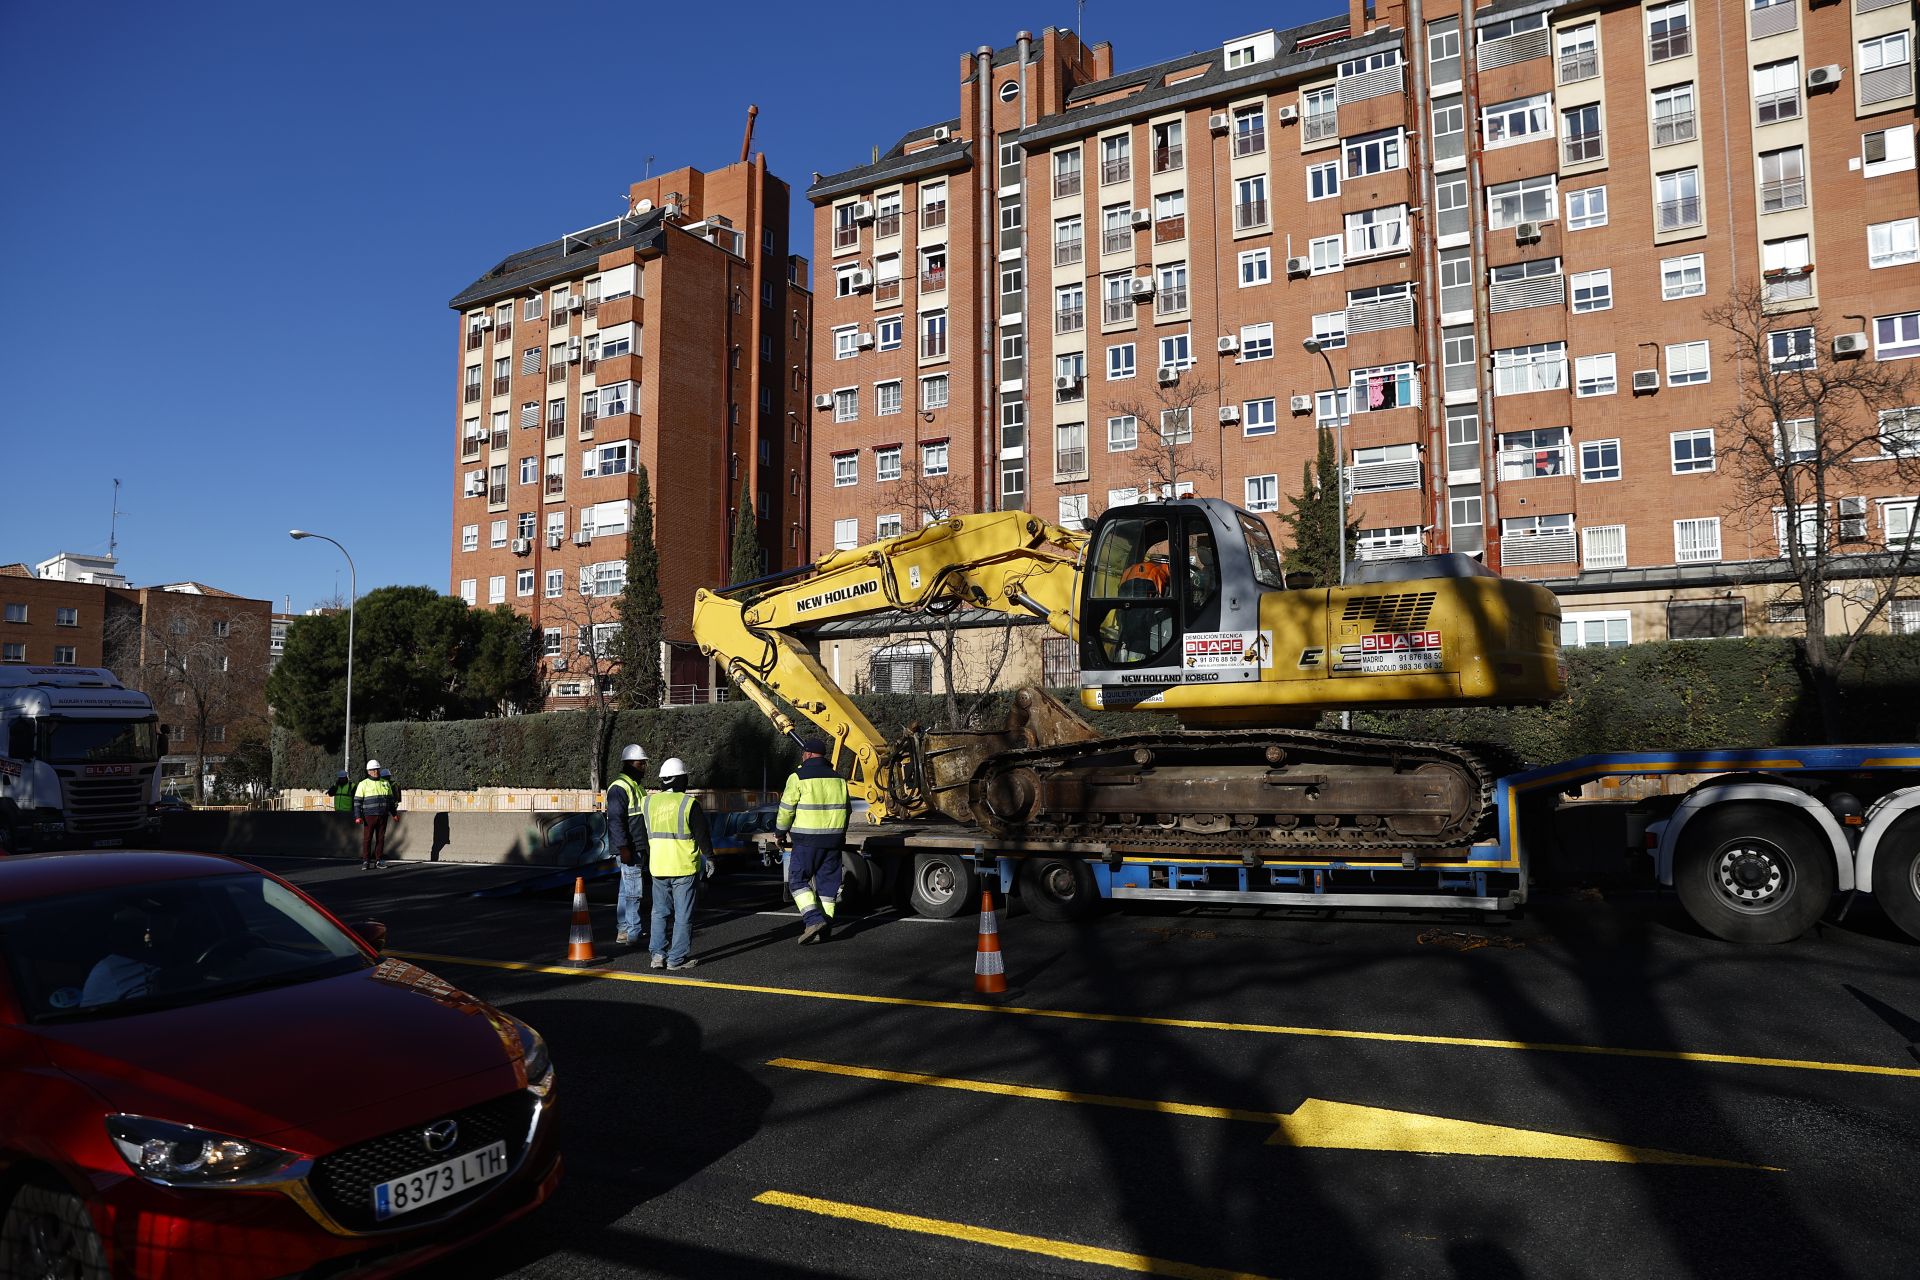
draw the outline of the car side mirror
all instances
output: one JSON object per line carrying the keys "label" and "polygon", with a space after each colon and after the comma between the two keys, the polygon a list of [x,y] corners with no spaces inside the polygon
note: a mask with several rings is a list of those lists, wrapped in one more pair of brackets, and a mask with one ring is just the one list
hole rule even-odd
{"label": "car side mirror", "polygon": [[376,920],[365,920],[354,925],[355,933],[377,953],[383,953],[388,938],[388,928],[384,923]]}

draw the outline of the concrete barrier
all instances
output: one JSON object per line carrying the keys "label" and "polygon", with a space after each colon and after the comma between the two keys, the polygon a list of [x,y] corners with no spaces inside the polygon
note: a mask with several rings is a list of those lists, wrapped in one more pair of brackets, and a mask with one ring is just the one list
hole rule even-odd
{"label": "concrete barrier", "polygon": [[[410,811],[387,826],[386,849],[390,857],[417,860],[553,867],[580,866],[606,856],[603,816],[597,813]],[[329,812],[196,810],[163,816],[159,843],[165,847],[243,857],[270,855],[358,860],[361,832],[349,816]]]}

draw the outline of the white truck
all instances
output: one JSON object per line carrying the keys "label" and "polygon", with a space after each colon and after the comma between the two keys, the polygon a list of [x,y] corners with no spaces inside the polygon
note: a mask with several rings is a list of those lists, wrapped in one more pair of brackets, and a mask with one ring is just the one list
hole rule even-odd
{"label": "white truck", "polygon": [[15,853],[47,849],[105,847],[139,843],[154,833],[159,764],[164,746],[155,709],[146,694],[126,688],[109,669],[65,666],[0,666],[0,851]]}

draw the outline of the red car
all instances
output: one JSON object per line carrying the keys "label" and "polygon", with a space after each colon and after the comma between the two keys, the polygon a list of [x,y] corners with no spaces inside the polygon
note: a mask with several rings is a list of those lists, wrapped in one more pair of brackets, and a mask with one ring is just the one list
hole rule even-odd
{"label": "red car", "polygon": [[0,1277],[280,1277],[304,1273],[385,1275],[419,1263],[523,1214],[551,1194],[561,1171],[553,1140],[554,1073],[545,1043],[535,1030],[414,966],[387,958],[287,882],[234,859],[185,853],[93,852],[0,858]]}

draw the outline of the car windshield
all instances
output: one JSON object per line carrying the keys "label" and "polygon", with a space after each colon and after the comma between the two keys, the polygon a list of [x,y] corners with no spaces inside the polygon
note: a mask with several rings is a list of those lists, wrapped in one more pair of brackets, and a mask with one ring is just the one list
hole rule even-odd
{"label": "car windshield", "polygon": [[67,719],[57,719],[47,722],[42,756],[56,762],[121,763],[150,763],[160,758],[157,726],[153,720],[134,721]]}
{"label": "car windshield", "polygon": [[242,873],[125,886],[0,906],[0,947],[27,1020],[37,1022],[118,1016],[214,1000],[248,991],[345,973],[372,963],[351,938],[297,893],[265,875]]}

